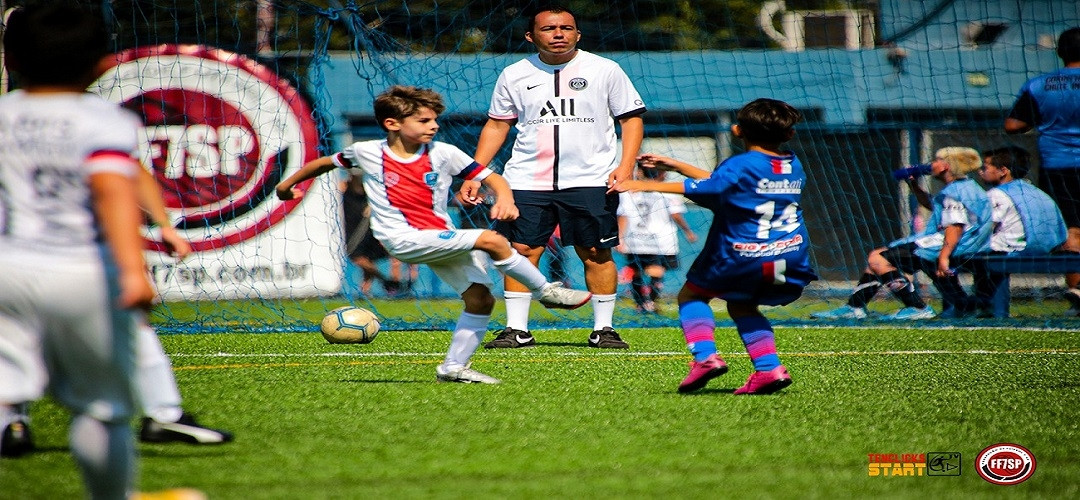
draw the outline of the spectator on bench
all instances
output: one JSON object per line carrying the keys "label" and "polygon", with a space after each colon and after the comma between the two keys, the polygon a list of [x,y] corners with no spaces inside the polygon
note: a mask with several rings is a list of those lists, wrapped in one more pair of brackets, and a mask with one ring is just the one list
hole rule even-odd
{"label": "spectator on bench", "polygon": [[[986,191],[992,205],[993,232],[990,244],[990,252],[1000,254],[1047,254],[1061,246],[1067,238],[1067,230],[1061,211],[1050,196],[1024,179],[1030,168],[1030,155],[1025,149],[1015,146],[1007,146],[982,152],[983,164],[978,173],[981,180],[992,189]],[[989,317],[988,307],[994,291],[1004,278],[1004,274],[988,272],[982,262],[973,261],[961,266],[965,270],[971,271],[975,279],[975,297],[969,296],[955,279],[936,282],[945,302],[953,307],[943,311],[941,317],[956,317],[978,312],[980,317]]]}
{"label": "spectator on bench", "polygon": [[874,249],[868,256],[866,269],[845,305],[833,310],[815,313],[810,316],[816,319],[862,319],[868,316],[866,306],[884,284],[904,305],[902,309],[881,319],[890,320],[917,320],[933,318],[937,314],[918,294],[917,290],[907,276],[921,270],[935,280],[954,278],[955,260],[988,251],[992,227],[990,203],[985,191],[967,175],[981,166],[979,151],[962,147],[947,147],[937,150],[930,174],[945,184],[944,188],[932,198],[916,181],[915,175],[906,179],[920,205],[932,210],[925,229],[920,233],[890,243],[886,246]]}

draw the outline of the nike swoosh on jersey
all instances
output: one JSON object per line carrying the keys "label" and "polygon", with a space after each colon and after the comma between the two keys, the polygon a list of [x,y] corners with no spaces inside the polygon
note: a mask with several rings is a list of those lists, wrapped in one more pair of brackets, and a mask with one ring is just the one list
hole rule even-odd
{"label": "nike swoosh on jersey", "polygon": [[618,237],[610,237],[608,238],[604,238],[600,239],[600,243],[607,243],[605,242],[611,241],[617,238]]}
{"label": "nike swoosh on jersey", "polygon": [[527,85],[526,90],[531,90],[535,88],[544,85],[542,84],[536,84],[538,85],[534,85],[528,86]]}

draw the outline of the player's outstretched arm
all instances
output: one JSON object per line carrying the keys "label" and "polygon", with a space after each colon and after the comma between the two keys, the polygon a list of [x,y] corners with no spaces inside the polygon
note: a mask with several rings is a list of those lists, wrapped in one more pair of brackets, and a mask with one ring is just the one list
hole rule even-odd
{"label": "player's outstretched arm", "polygon": [[643,120],[639,115],[619,120],[622,134],[622,153],[619,164],[613,172],[608,176],[608,187],[612,187],[617,183],[633,178],[633,172],[644,134]]}
{"label": "player's outstretched arm", "polygon": [[919,184],[918,180],[914,178],[908,178],[906,181],[912,194],[916,199],[917,203],[921,206],[927,209],[932,209],[931,199],[928,192],[924,190],[921,184]]}
{"label": "player's outstretched arm", "polygon": [[490,216],[491,220],[513,220],[517,218],[519,214],[518,208],[516,207],[510,186],[502,176],[496,173],[492,173],[483,179],[482,183],[494,192],[495,198],[495,202],[492,206]]}
{"label": "player's outstretched arm", "polygon": [[[489,166],[508,136],[509,132],[515,121],[489,118],[481,131],[473,160],[482,165]],[[465,207],[474,207],[484,202],[484,197],[480,191],[481,182],[467,180],[463,182],[456,196],[457,200]]]}
{"label": "player's outstretched arm", "polygon": [[1004,120],[1003,126],[1004,130],[1007,134],[1020,134],[1032,130],[1033,126],[1027,122],[1011,117],[1009,117]]}
{"label": "player's outstretched arm", "polygon": [[149,217],[152,222],[160,228],[162,242],[168,249],[170,254],[178,260],[184,260],[192,251],[190,243],[180,235],[168,217],[160,186],[151,173],[144,168],[140,167],[136,185],[139,204]]}
{"label": "player's outstretched arm", "polygon": [[474,160],[483,165],[488,166],[494,158],[505,141],[514,122],[513,120],[502,120],[493,118],[489,118],[482,129],[478,141],[477,147],[474,156]]}
{"label": "player's outstretched arm", "polygon": [[649,180],[628,180],[619,183],[612,187],[608,192],[616,191],[619,192],[641,192],[639,191],[681,194],[685,194],[685,185],[681,182],[661,182]]}
{"label": "player's outstretched arm", "polygon": [[650,153],[646,153],[637,157],[637,162],[646,168],[657,168],[668,171],[673,171],[692,179],[705,179],[711,177],[711,172],[702,169],[682,161],[667,157]]}
{"label": "player's outstretched arm", "polygon": [[697,241],[697,236],[681,213],[672,213],[671,216],[672,221],[682,230],[688,242],[693,243]]}
{"label": "player's outstretched arm", "polygon": [[125,175],[111,172],[103,172],[90,175],[88,183],[92,197],[92,206],[100,224],[102,233],[111,251],[119,272],[120,297],[118,302],[121,307],[147,310],[152,306],[155,296],[155,292],[148,279],[143,252],[143,239],[139,230],[142,221],[135,181]]}
{"label": "player's outstretched arm", "polygon": [[313,178],[330,171],[335,168],[331,156],[326,156],[311,161],[302,166],[301,169],[296,172],[288,178],[278,184],[275,189],[279,199],[284,200],[290,200],[302,197],[304,192],[294,186],[304,181]]}

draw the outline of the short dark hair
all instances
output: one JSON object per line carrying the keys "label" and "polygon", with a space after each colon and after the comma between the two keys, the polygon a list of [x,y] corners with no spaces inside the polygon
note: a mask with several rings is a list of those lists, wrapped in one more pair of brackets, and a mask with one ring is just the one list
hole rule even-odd
{"label": "short dark hair", "polygon": [[794,125],[801,121],[802,115],[797,109],[782,101],[766,98],[759,98],[743,106],[737,113],[736,117],[742,137],[749,142],[757,144],[781,144],[792,138]]}
{"label": "short dark hair", "polygon": [[1057,53],[1064,63],[1080,62],[1080,27],[1073,27],[1062,32],[1058,39],[1057,49]]}
{"label": "short dark hair", "polygon": [[416,114],[421,107],[426,107],[440,115],[445,109],[441,95],[433,90],[410,86],[396,85],[389,88],[377,96],[374,101],[374,111],[376,119],[381,127],[387,118],[402,120],[409,116]]}
{"label": "short dark hair", "polygon": [[102,19],[87,9],[64,2],[32,3],[14,10],[8,19],[3,41],[7,67],[22,78],[22,84],[42,85],[90,83],[95,76],[93,71],[108,52],[109,37]]}
{"label": "short dark hair", "polygon": [[565,5],[549,3],[542,3],[525,10],[529,20],[529,27],[528,32],[533,32],[535,28],[536,18],[539,14],[546,12],[559,13],[567,13],[576,19],[576,15]]}
{"label": "short dark hair", "polygon": [[1013,178],[1018,179],[1024,178],[1030,170],[1031,155],[1027,150],[1021,147],[1013,145],[1009,145],[992,149],[982,152],[983,158],[989,158],[994,165],[1000,168],[1008,168]]}

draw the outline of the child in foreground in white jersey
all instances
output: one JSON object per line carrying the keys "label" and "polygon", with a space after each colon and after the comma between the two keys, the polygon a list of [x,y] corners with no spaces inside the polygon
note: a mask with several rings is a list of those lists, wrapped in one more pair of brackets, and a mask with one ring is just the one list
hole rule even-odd
{"label": "child in foreground in white jersey", "polygon": [[574,309],[589,302],[592,293],[564,288],[561,284],[550,283],[533,264],[513,250],[505,237],[488,229],[456,229],[446,209],[452,177],[479,181],[496,193],[490,216],[494,220],[513,220],[519,215],[510,190],[505,180],[454,146],[432,140],[439,127],[435,118],[445,109],[440,95],[432,90],[406,86],[394,86],[379,95],[374,102],[375,117],[386,132],[388,138],[355,143],[339,153],[311,161],[276,187],[278,197],[286,201],[303,195],[296,184],[340,167],[361,176],[371,209],[371,229],[390,254],[403,262],[427,264],[437,276],[461,295],[466,307],[457,322],[446,358],[435,370],[439,381],[495,384],[500,380],[468,368],[469,361],[485,335],[495,300],[490,291],[492,284],[478,250],[489,255],[500,272],[528,286],[541,303],[550,308]]}
{"label": "child in foreground in white jersey", "polygon": [[130,419],[133,412],[133,311],[149,309],[155,294],[146,274],[135,181],[138,119],[120,107],[85,92],[109,39],[100,18],[76,6],[58,2],[23,6],[9,15],[4,36],[5,66],[16,75],[23,88],[0,96],[0,186],[4,187],[0,205],[0,457],[19,450],[4,449],[13,441],[14,404],[39,399],[46,390],[72,412],[68,444],[91,498],[126,498],[135,485],[136,457]]}

